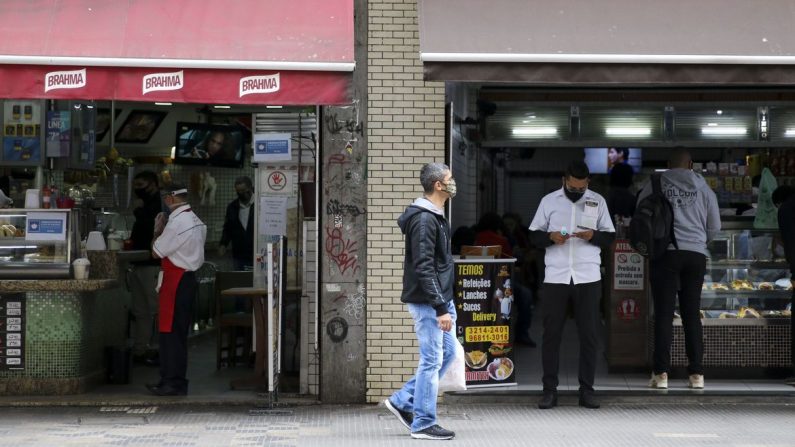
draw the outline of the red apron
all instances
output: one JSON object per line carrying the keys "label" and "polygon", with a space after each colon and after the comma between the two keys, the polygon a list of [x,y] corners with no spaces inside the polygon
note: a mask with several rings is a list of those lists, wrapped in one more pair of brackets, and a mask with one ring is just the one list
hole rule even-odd
{"label": "red apron", "polygon": [[168,333],[172,332],[172,328],[175,306],[177,289],[185,270],[173,264],[168,257],[162,259],[161,266],[163,277],[159,292],[159,332],[164,333]]}

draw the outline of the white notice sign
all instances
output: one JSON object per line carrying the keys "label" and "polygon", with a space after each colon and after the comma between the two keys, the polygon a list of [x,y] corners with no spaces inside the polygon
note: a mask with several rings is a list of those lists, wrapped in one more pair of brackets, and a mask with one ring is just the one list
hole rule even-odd
{"label": "white notice sign", "polygon": [[27,214],[25,233],[25,237],[27,241],[66,241],[66,219],[69,214],[62,212],[31,212]]}
{"label": "white notice sign", "polygon": [[287,223],[287,197],[278,197],[260,196],[259,213],[259,235],[272,235],[285,236]]}
{"label": "white notice sign", "polygon": [[644,290],[644,271],[645,261],[643,257],[632,249],[628,241],[618,241],[615,248],[613,270],[613,288],[616,290]]}

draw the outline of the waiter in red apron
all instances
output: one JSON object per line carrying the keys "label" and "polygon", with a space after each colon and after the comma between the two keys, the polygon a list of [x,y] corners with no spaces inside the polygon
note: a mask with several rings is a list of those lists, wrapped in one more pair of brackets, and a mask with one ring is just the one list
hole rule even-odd
{"label": "waiter in red apron", "polygon": [[181,396],[187,394],[188,382],[186,378],[187,362],[187,341],[190,327],[193,303],[197,292],[197,284],[195,272],[204,263],[204,248],[206,237],[206,226],[193,212],[187,201],[188,191],[184,186],[176,184],[163,188],[163,201],[171,211],[167,218],[164,212],[157,216],[155,227],[155,238],[152,248],[153,257],[162,259],[159,286],[159,332],[160,354],[160,383],[146,386],[154,394],[162,396]]}

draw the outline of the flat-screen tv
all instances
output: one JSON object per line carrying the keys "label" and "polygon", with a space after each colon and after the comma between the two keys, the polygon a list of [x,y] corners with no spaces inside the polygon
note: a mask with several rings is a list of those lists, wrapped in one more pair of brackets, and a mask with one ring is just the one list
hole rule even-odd
{"label": "flat-screen tv", "polygon": [[604,147],[600,148],[584,148],[585,158],[585,162],[588,166],[591,174],[608,174],[614,165],[622,163],[630,165],[635,173],[639,173],[642,165],[642,150],[639,148],[613,147]]}
{"label": "flat-screen tv", "polygon": [[241,168],[244,163],[246,142],[250,139],[249,131],[242,126],[230,125],[219,125],[200,123],[177,122],[177,126],[174,163]]}

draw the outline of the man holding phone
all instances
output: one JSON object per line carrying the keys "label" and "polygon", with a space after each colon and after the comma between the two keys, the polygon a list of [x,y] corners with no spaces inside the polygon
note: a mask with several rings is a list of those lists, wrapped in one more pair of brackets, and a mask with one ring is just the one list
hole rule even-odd
{"label": "man holding phone", "polygon": [[601,250],[608,248],[614,239],[615,231],[605,200],[601,195],[589,190],[589,170],[584,161],[572,161],[567,168],[561,189],[554,191],[543,198],[530,225],[531,240],[537,247],[546,249],[545,260],[545,278],[540,294],[543,322],[542,360],[543,370],[543,396],[537,406],[542,409],[548,409],[557,405],[557,394],[560,344],[565,323],[568,301],[572,301],[580,342],[579,371],[579,405],[588,408],[599,408],[593,390],[598,346],[599,307],[601,296]]}

